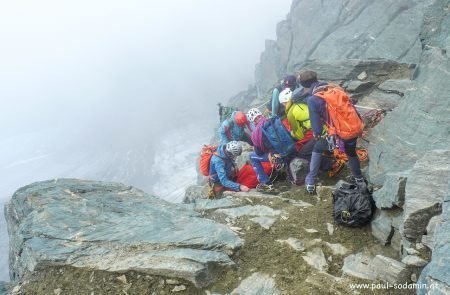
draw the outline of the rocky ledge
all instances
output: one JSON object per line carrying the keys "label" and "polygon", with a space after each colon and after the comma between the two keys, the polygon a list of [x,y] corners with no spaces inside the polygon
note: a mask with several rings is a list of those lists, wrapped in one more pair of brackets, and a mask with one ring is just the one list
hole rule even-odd
{"label": "rocky ledge", "polygon": [[[121,184],[67,179],[57,179],[36,183],[19,189],[5,208],[10,238],[10,277],[14,282],[39,281],[39,288],[44,288],[47,283],[45,273],[49,278],[52,272],[64,273],[64,280],[73,280],[72,287],[77,286],[76,279],[82,285],[86,275],[91,281],[104,280],[104,276],[94,276],[93,271],[114,273],[119,281],[122,274],[127,274],[129,278],[123,278],[124,284],[130,283],[132,273],[139,273],[144,279],[146,274],[150,285],[157,283],[157,275],[190,282],[194,286],[200,288],[210,284],[225,269],[234,265],[229,256],[241,247],[243,242],[240,237],[226,226],[203,218],[193,210],[155,198],[135,188]],[[47,290],[35,289],[32,294],[49,294]]]}

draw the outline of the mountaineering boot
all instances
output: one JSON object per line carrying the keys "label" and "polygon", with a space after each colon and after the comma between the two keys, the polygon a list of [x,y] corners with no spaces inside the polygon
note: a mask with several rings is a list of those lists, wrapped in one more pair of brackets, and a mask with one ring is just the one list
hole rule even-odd
{"label": "mountaineering boot", "polygon": [[309,167],[309,172],[306,177],[305,179],[306,189],[308,193],[313,194],[315,190],[315,182],[321,163],[322,157],[321,153],[316,152],[312,152],[311,159]]}
{"label": "mountaineering boot", "polygon": [[314,194],[315,192],[315,185],[313,184],[307,184],[306,187],[306,191],[310,194]]}

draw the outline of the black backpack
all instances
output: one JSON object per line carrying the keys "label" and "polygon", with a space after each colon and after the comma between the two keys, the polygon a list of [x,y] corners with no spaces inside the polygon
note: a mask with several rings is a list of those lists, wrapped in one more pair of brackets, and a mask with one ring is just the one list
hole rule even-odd
{"label": "black backpack", "polygon": [[368,190],[364,192],[360,192],[355,184],[345,183],[347,182],[341,182],[339,186],[332,194],[334,207],[333,212],[333,217],[338,224],[350,227],[361,227],[370,222],[375,210],[375,204],[372,197],[372,192]]}

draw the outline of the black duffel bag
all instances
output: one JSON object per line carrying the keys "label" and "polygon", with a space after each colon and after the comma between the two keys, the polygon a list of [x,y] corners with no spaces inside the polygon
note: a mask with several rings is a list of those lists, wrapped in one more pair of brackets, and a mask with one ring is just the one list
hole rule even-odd
{"label": "black duffel bag", "polygon": [[371,191],[367,190],[361,193],[356,185],[344,182],[341,182],[337,189],[332,194],[334,207],[333,212],[333,216],[336,222],[339,224],[350,227],[361,227],[369,223],[375,210],[375,205],[373,200]]}

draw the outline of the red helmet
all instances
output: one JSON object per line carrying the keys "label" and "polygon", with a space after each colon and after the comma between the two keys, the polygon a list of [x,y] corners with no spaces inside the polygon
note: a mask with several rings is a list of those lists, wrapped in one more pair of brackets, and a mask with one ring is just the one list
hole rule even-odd
{"label": "red helmet", "polygon": [[244,113],[240,111],[239,111],[235,113],[234,118],[234,119],[238,126],[244,126],[247,122],[247,121],[246,117]]}

